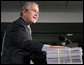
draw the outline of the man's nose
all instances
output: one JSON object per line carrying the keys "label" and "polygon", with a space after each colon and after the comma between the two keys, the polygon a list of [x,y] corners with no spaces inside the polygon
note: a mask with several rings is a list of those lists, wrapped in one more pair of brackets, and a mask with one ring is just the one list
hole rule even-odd
{"label": "man's nose", "polygon": [[38,17],[39,17],[39,14],[36,13],[35,16]]}
{"label": "man's nose", "polygon": [[36,16],[38,16],[37,12],[35,15]]}

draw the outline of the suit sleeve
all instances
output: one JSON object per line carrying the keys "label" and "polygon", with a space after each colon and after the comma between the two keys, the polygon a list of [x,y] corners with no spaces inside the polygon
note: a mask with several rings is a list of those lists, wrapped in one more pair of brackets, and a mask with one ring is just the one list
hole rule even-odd
{"label": "suit sleeve", "polygon": [[[11,36],[9,36],[11,40],[14,44],[12,45],[16,45],[14,46],[18,47],[22,49],[25,49],[27,51],[31,51],[31,50],[35,52],[41,52],[42,50],[43,44],[42,43],[38,43],[32,40],[28,40],[28,36],[26,35],[24,27],[11,27],[11,30],[8,31],[8,34]],[[9,29],[10,29],[10,28],[9,27]]]}

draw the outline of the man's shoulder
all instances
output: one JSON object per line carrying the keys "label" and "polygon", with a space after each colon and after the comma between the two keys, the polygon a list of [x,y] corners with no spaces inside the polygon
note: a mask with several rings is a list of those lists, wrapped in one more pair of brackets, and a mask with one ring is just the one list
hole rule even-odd
{"label": "man's shoulder", "polygon": [[16,30],[23,29],[26,27],[22,24],[22,20],[21,22],[18,18],[16,21],[14,21],[7,26],[7,29],[15,30],[18,29]]}
{"label": "man's shoulder", "polygon": [[12,22],[13,25],[25,27],[26,25],[26,24],[22,18],[21,16],[20,18],[19,18],[15,21]]}

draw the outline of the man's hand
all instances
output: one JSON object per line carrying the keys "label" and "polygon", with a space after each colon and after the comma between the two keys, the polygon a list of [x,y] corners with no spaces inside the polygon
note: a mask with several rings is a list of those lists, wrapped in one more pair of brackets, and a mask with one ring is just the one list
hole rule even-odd
{"label": "man's hand", "polygon": [[49,48],[68,48],[70,47],[62,46],[49,46]]}

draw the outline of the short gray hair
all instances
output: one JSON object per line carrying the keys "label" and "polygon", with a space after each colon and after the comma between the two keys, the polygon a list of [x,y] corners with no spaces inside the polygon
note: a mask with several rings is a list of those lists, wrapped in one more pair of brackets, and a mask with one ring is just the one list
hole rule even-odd
{"label": "short gray hair", "polygon": [[24,10],[28,11],[29,7],[29,5],[33,5],[34,4],[38,6],[39,6],[37,3],[33,2],[26,2],[22,7],[21,14],[20,14],[22,17],[22,10]]}

